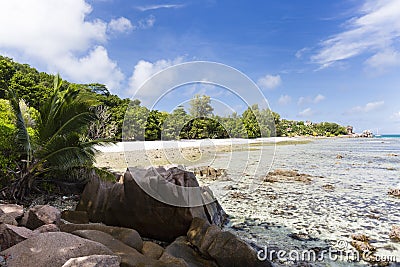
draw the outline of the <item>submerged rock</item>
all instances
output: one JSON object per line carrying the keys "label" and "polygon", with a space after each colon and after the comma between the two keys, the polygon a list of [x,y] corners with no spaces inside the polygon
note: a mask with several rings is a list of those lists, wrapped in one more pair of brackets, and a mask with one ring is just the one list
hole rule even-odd
{"label": "submerged rock", "polygon": [[388,193],[388,194],[396,197],[400,197],[400,189],[396,188],[394,189],[390,189]]}
{"label": "submerged rock", "polygon": [[390,233],[389,236],[392,240],[400,242],[400,226],[398,226],[394,225],[394,227],[393,225]]}
{"label": "submerged rock", "polygon": [[363,234],[355,234],[351,235],[351,238],[354,240],[365,242],[369,242],[370,240],[371,239],[367,236]]}
{"label": "submerged rock", "polygon": [[[226,219],[226,215],[219,203],[213,199],[211,190],[200,187],[193,173],[176,168],[167,169],[161,168],[139,169],[133,168],[125,173],[122,184],[105,181],[93,176],[86,186],[76,210],[81,211],[87,211],[91,222],[102,222],[108,225],[127,227],[137,230],[142,236],[164,241],[172,241],[179,236],[186,234],[194,217],[202,218],[213,224],[222,225]],[[166,204],[171,202],[175,204]]]}
{"label": "submerged rock", "polygon": [[227,173],[226,169],[216,169],[212,167],[208,166],[205,166],[201,167],[197,167],[193,169],[194,174],[197,176],[198,176],[214,180],[223,178],[227,177]]}
{"label": "submerged rock", "polygon": [[264,182],[272,182],[270,183],[277,182],[291,182],[296,181],[300,182],[309,183],[312,181],[312,176],[307,174],[299,173],[298,171],[294,170],[283,170],[279,169],[268,173],[268,175],[264,178]]}
{"label": "submerged rock", "polygon": [[[350,236],[353,240],[350,243],[354,248],[360,252],[366,252],[366,251],[370,252],[374,252],[376,251],[376,247],[375,247],[368,242],[370,242],[370,238],[367,236],[363,234],[354,234]],[[373,256],[372,254],[369,256]]]}
{"label": "submerged rock", "polygon": [[187,240],[206,258],[214,260],[219,267],[238,266],[268,267],[273,265],[268,260],[264,261],[259,260],[255,251],[246,243],[231,233],[223,231],[215,225],[211,225],[205,220],[195,217],[187,234]]}

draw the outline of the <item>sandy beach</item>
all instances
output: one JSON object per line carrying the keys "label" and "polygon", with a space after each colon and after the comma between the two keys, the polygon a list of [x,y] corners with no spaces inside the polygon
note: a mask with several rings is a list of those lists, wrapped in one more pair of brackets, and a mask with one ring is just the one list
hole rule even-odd
{"label": "sandy beach", "polygon": [[96,147],[100,152],[96,158],[96,166],[108,168],[112,170],[122,172],[128,167],[173,166],[173,165],[196,166],[212,163],[219,153],[229,153],[235,151],[256,149],[256,147],[282,145],[296,143],[298,144],[308,142],[312,139],[308,138],[298,137],[293,138],[285,137],[273,137],[269,138],[247,139],[213,139],[193,140],[171,141],[151,141],[121,142],[113,145],[102,147]]}

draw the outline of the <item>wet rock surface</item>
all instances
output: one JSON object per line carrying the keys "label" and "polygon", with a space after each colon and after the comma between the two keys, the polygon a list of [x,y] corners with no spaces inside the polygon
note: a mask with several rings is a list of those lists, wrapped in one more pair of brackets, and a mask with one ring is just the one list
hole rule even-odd
{"label": "wet rock surface", "polygon": [[268,175],[264,178],[264,182],[268,182],[272,183],[277,182],[300,182],[309,183],[311,182],[313,177],[312,176],[308,174],[300,173],[296,170],[285,170],[279,169],[268,173]]}

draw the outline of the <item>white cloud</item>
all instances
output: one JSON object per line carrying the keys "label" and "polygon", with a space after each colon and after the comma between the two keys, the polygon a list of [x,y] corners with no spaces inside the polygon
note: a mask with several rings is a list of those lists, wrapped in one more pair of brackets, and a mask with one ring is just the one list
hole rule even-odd
{"label": "white cloud", "polygon": [[38,1],[24,0],[15,0],[11,1],[0,1],[0,9],[3,13],[0,17],[0,25],[8,25],[0,28],[0,52],[14,57],[19,56],[34,63],[43,65],[48,67],[48,71],[59,72],[63,76],[73,82],[104,82],[110,89],[116,89],[119,85],[123,78],[123,74],[109,57],[103,45],[107,40],[107,26],[112,27],[105,22],[98,19],[87,20],[87,16],[91,13],[92,7],[84,0],[42,0]]}
{"label": "white cloud", "polygon": [[367,105],[362,106],[358,106],[354,107],[347,112],[345,113],[348,114],[361,113],[365,113],[373,111],[378,109],[384,105],[384,101],[375,101],[377,102],[372,102],[365,104]]}
{"label": "white cloud", "polygon": [[376,54],[366,62],[375,66],[384,67],[393,63],[391,60],[378,59],[385,55],[385,51],[395,51],[394,47],[398,44],[400,36],[400,1],[396,0],[386,0],[382,1],[366,0],[364,4],[358,12],[358,15],[347,21],[346,25],[347,29],[342,32],[335,35],[321,43],[321,49],[311,58],[315,63],[320,64],[322,68],[339,61],[348,59],[366,53]]}
{"label": "white cloud", "polygon": [[314,113],[311,108],[307,108],[299,112],[298,116],[301,117],[309,117],[313,115]]}
{"label": "white cloud", "polygon": [[313,99],[313,103],[318,103],[324,100],[325,100],[326,97],[320,94],[319,94]]}
{"label": "white cloud", "polygon": [[[134,94],[146,80],[158,72],[169,67],[183,62],[183,57],[179,57],[172,60],[168,60],[162,59],[157,61],[153,63],[143,60],[139,61],[134,68],[132,75],[129,80],[129,93]],[[152,92],[140,92],[141,95],[158,95],[159,93],[155,87]],[[164,90],[165,88],[160,89]]]}
{"label": "white cloud", "polygon": [[371,67],[380,71],[383,71],[385,67],[391,67],[400,66],[400,52],[394,50],[390,48],[385,50],[374,55],[367,60],[366,59],[366,64]]}
{"label": "white cloud", "polygon": [[303,48],[299,50],[295,53],[296,58],[300,59],[301,58],[302,58],[304,54],[310,50],[310,48],[306,47],[304,48]]}
{"label": "white cloud", "polygon": [[180,8],[185,6],[181,4],[162,4],[158,5],[154,5],[142,6],[138,6],[135,8],[141,11],[146,11],[160,9],[166,9],[173,8],[175,9]]}
{"label": "white cloud", "polygon": [[393,113],[393,115],[391,117],[392,119],[400,121],[400,111],[398,112]]}
{"label": "white cloud", "polygon": [[278,101],[279,104],[282,105],[286,105],[290,103],[291,101],[291,97],[288,95],[281,95]]}
{"label": "white cloud", "polygon": [[87,56],[80,58],[73,57],[67,56],[60,58],[56,65],[59,69],[63,69],[63,73],[70,77],[74,77],[75,82],[81,83],[96,82],[106,84],[109,89],[114,89],[119,87],[119,82],[123,80],[124,76],[118,67],[116,62],[112,61],[108,56],[107,50],[103,46],[98,46],[91,50]]}
{"label": "white cloud", "polygon": [[312,97],[309,96],[305,97],[303,96],[298,99],[298,105],[310,104],[311,103],[316,104],[326,99],[326,97],[321,94],[316,95],[318,96]]}
{"label": "white cloud", "polygon": [[138,21],[138,27],[141,29],[146,29],[150,28],[154,26],[156,20],[154,16],[152,15],[151,15],[146,18]]}
{"label": "white cloud", "polygon": [[113,19],[109,22],[108,27],[111,32],[115,32],[120,33],[129,32],[134,29],[134,28],[130,20],[124,17],[121,17],[117,19]]}
{"label": "white cloud", "polygon": [[267,75],[259,79],[258,78],[257,84],[262,88],[273,89],[277,87],[281,84],[282,81],[280,75],[271,75],[267,74]]}

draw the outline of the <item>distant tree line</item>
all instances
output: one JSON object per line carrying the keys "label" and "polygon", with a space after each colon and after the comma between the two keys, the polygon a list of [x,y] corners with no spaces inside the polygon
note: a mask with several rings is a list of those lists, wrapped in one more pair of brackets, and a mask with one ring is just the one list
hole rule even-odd
{"label": "distant tree line", "polygon": [[[311,123],[281,119],[279,114],[268,109],[261,109],[256,104],[249,107],[241,114],[233,113],[227,116],[219,116],[215,114],[209,96],[201,95],[195,95],[191,101],[187,112],[182,105],[170,112],[151,110],[141,104],[139,100],[122,99],[116,95],[111,94],[105,85],[96,83],[88,84],[78,84],[62,81],[58,76],[40,72],[26,64],[20,64],[7,57],[0,56],[0,187],[6,183],[2,180],[12,172],[16,173],[16,169],[21,167],[18,162],[27,162],[26,156],[31,154],[39,160],[48,156],[48,152],[69,144],[75,147],[83,147],[88,143],[86,158],[78,153],[70,153],[70,157],[79,156],[81,160],[90,162],[93,158],[91,153],[90,144],[106,140],[166,140],[189,139],[218,138],[253,138],[275,136],[295,136],[299,135],[320,136],[332,136],[346,134],[346,129],[335,123]],[[23,155],[20,148],[14,145],[21,136],[27,139],[25,145],[32,145],[30,152]],[[85,120],[77,119],[82,112],[89,115]],[[28,178],[38,174],[25,169]],[[71,122],[75,122],[77,129],[70,128]],[[65,103],[57,110],[51,110],[61,103]],[[61,132],[66,129],[70,130],[71,134]],[[57,121],[53,120],[55,115],[59,116]],[[44,168],[36,165],[35,170]],[[62,117],[71,119],[66,122]],[[49,164],[49,157],[44,165]],[[54,116],[48,116],[52,111]]]}

